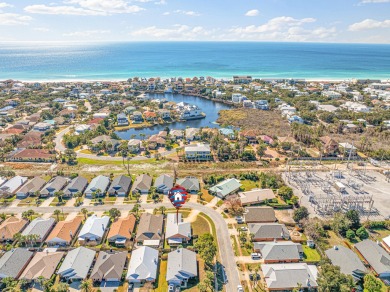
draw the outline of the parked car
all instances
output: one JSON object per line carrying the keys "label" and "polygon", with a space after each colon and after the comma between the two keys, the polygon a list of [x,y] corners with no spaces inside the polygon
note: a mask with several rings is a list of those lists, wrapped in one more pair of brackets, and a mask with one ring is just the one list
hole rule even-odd
{"label": "parked car", "polygon": [[133,292],[134,290],[134,283],[130,283],[128,286],[128,292]]}
{"label": "parked car", "polygon": [[246,227],[241,227],[240,230],[243,231],[248,231],[248,228]]}
{"label": "parked car", "polygon": [[244,292],[244,290],[242,286],[243,285],[238,285],[237,288],[237,292]]}
{"label": "parked car", "polygon": [[252,253],[251,256],[252,260],[260,260],[261,259],[261,255],[258,253]]}

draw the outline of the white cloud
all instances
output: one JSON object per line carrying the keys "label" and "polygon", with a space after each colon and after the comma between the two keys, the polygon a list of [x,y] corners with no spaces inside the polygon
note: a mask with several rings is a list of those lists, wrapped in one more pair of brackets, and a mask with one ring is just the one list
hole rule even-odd
{"label": "white cloud", "polygon": [[89,37],[93,35],[96,35],[107,34],[111,32],[110,30],[88,30],[84,31],[79,31],[67,33],[64,33],[63,36],[68,37]]}
{"label": "white cloud", "polygon": [[126,2],[122,0],[69,0],[63,2],[66,4],[71,4],[69,5],[50,5],[52,6],[44,5],[31,5],[24,8],[25,12],[40,14],[67,15],[109,15],[127,13],[137,13],[145,9],[141,7],[136,5],[130,5]]}
{"label": "white cloud", "polygon": [[173,26],[168,28],[160,28],[155,26],[151,26],[143,28],[130,32],[130,35],[138,39],[149,39],[154,38],[152,39],[173,40],[196,40],[200,38],[211,37],[209,38],[214,38],[214,34],[217,30],[211,30],[207,29],[207,30],[200,26],[191,27],[186,25],[181,25],[177,24]]}
{"label": "white cloud", "polygon": [[251,10],[250,10],[245,13],[245,16],[254,17],[254,16],[258,16],[259,14],[259,10],[255,9]]}
{"label": "white cloud", "polygon": [[154,4],[159,5],[166,5],[167,3],[167,1],[165,0],[162,0],[154,2]]}
{"label": "white cloud", "polygon": [[44,32],[48,32],[51,30],[49,28],[43,27],[37,27],[33,29],[35,31]]}
{"label": "white cloud", "polygon": [[0,13],[0,26],[2,25],[6,26],[17,25],[27,25],[33,19],[29,16],[21,15],[22,14],[8,13]]}
{"label": "white cloud", "polygon": [[164,12],[163,15],[180,14],[188,16],[200,16],[201,14],[194,11],[180,10],[174,10],[176,11],[168,12]]}
{"label": "white cloud", "polygon": [[390,0],[364,0],[362,1],[360,2],[362,3],[390,3]]}
{"label": "white cloud", "polygon": [[13,7],[14,7],[14,6],[8,3],[2,2],[0,2],[0,10],[2,8]]}
{"label": "white cloud", "polygon": [[371,19],[365,19],[365,20],[350,25],[348,29],[350,31],[359,31],[372,29],[381,28],[390,28],[390,20],[379,21]]}

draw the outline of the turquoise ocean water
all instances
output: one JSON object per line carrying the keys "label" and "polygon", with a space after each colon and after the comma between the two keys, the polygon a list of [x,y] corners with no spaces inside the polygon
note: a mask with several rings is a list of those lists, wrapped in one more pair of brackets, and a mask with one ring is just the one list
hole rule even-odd
{"label": "turquoise ocean water", "polygon": [[296,43],[234,42],[134,42],[129,43],[64,44],[58,43],[0,43],[0,80],[9,78],[25,81],[48,80],[124,80],[130,77],[175,77],[211,76],[221,78],[230,78],[234,75],[250,75],[261,78],[303,78],[316,80],[327,79],[374,78],[383,79],[390,79],[390,45],[345,44]]}

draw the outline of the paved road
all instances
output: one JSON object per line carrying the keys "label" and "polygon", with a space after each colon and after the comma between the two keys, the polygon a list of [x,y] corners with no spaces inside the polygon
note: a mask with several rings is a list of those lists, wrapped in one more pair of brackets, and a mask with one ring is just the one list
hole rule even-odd
{"label": "paved road", "polygon": [[[195,203],[189,202],[184,206],[202,212],[211,218],[216,227],[218,245],[219,245],[221,263],[225,268],[228,281],[226,287],[226,291],[236,291],[237,287],[240,283],[239,277],[235,261],[235,258],[227,225],[222,216],[212,208]],[[0,208],[1,212],[13,213],[18,214],[23,212],[26,208],[4,206]],[[168,208],[172,207],[171,203],[160,203],[156,204],[150,203],[142,203],[141,207],[145,209],[157,208],[161,206]],[[102,212],[114,207],[111,205],[98,205],[96,206],[90,206],[86,207],[89,211]],[[27,207],[39,213],[52,213],[57,207],[40,207]],[[71,206],[65,206],[57,208],[60,209],[65,213],[79,212],[84,206],[77,207]],[[133,208],[133,204],[125,204],[123,205],[115,205],[115,207],[122,211],[128,211]]]}
{"label": "paved road", "polygon": [[54,140],[55,145],[55,149],[57,152],[61,152],[61,153],[65,152],[66,148],[63,144],[62,142],[63,136],[69,132],[71,127],[72,126],[69,126],[58,133],[56,134],[56,138]]}

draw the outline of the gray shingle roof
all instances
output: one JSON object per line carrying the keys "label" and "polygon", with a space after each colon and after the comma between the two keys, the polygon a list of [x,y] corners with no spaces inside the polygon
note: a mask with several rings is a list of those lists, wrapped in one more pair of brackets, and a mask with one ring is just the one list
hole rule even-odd
{"label": "gray shingle roof", "polygon": [[79,192],[83,192],[88,184],[88,183],[87,179],[81,176],[77,176],[77,177],[72,179],[70,183],[68,184],[64,190],[64,195],[69,196],[70,196],[75,193]]}
{"label": "gray shingle roof", "polygon": [[129,193],[131,184],[131,178],[127,176],[122,175],[114,178],[109,188],[108,193],[110,194],[114,194],[119,192]]}
{"label": "gray shingle roof", "polygon": [[31,235],[38,235],[40,240],[44,240],[50,231],[52,227],[55,223],[55,219],[53,218],[44,219],[42,218],[36,218],[23,230],[22,235],[22,236]]}
{"label": "gray shingle roof", "polygon": [[112,253],[101,251],[99,254],[97,259],[90,277],[95,281],[100,281],[103,279],[116,279],[120,280],[122,275],[126,260],[127,256],[127,252],[116,252]]}
{"label": "gray shingle roof", "polygon": [[143,246],[133,250],[131,258],[129,263],[128,270],[126,278],[130,283],[134,280],[138,281],[143,280],[152,281],[156,279],[157,275],[158,259],[158,254],[159,256],[158,250],[151,248],[147,246]]}
{"label": "gray shingle roof", "polygon": [[180,283],[182,280],[197,276],[197,266],[196,253],[184,248],[180,248],[176,250],[168,253],[168,258],[166,279],[168,283]]}
{"label": "gray shingle roof", "polygon": [[69,179],[61,176],[56,176],[56,177],[49,181],[43,188],[40,193],[42,194],[40,195],[46,195],[60,191],[67,183]]}
{"label": "gray shingle roof", "polygon": [[355,244],[355,248],[360,252],[365,259],[375,271],[378,274],[386,273],[390,273],[390,255],[382,248],[372,240],[367,239]]}
{"label": "gray shingle roof", "polygon": [[155,179],[154,185],[157,189],[158,188],[162,186],[164,186],[168,189],[171,189],[173,186],[174,178],[172,176],[165,174],[163,174],[161,175]]}
{"label": "gray shingle roof", "polygon": [[69,251],[62,264],[58,271],[58,274],[67,279],[85,279],[91,266],[95,256],[96,252],[84,247],[80,247]]}
{"label": "gray shingle roof", "polygon": [[34,177],[34,178],[30,180],[17,191],[17,193],[21,193],[25,194],[29,193],[34,194],[35,192],[40,190],[46,183],[47,182],[43,179],[39,177]]}
{"label": "gray shingle roof", "polygon": [[138,226],[137,230],[136,241],[151,240],[160,240],[163,232],[163,216],[161,215],[155,215],[148,213],[143,213],[141,216]]}
{"label": "gray shingle roof", "polygon": [[271,223],[276,221],[275,212],[273,208],[271,207],[249,207],[245,208],[245,212],[246,211],[244,215],[245,222],[250,223],[248,222],[259,223]]}
{"label": "gray shingle roof", "polygon": [[26,249],[21,248],[17,248],[9,251],[4,254],[0,259],[0,278],[10,277],[17,278],[20,274],[25,265],[26,265],[33,255],[33,252],[31,252]]}
{"label": "gray shingle roof", "polygon": [[263,239],[278,239],[289,238],[289,233],[287,229],[284,224],[270,223],[249,223],[248,226],[250,233],[254,234],[254,239],[262,240]]}
{"label": "gray shingle roof", "polygon": [[92,193],[97,190],[99,189],[101,192],[105,193],[110,181],[108,177],[101,175],[98,176],[92,179],[85,192],[86,193]]}
{"label": "gray shingle roof", "polygon": [[139,175],[135,180],[133,184],[132,190],[133,192],[137,190],[149,190],[151,186],[152,182],[152,177],[146,174],[141,174],[143,175]]}
{"label": "gray shingle roof", "polygon": [[331,261],[334,266],[339,266],[342,273],[349,275],[356,275],[356,272],[361,274],[362,273],[366,273],[367,271],[364,265],[360,260],[358,256],[350,249],[340,245],[329,249],[325,251],[326,255]]}
{"label": "gray shingle roof", "polygon": [[300,260],[300,253],[302,253],[302,248],[301,244],[288,241],[282,241],[280,242],[261,242],[263,243],[255,242],[254,245],[254,250],[259,250],[262,256],[265,261],[281,261],[296,260]]}
{"label": "gray shingle roof", "polygon": [[184,177],[186,178],[177,179],[177,184],[183,187],[188,191],[199,191],[200,188],[199,181],[196,177]]}

